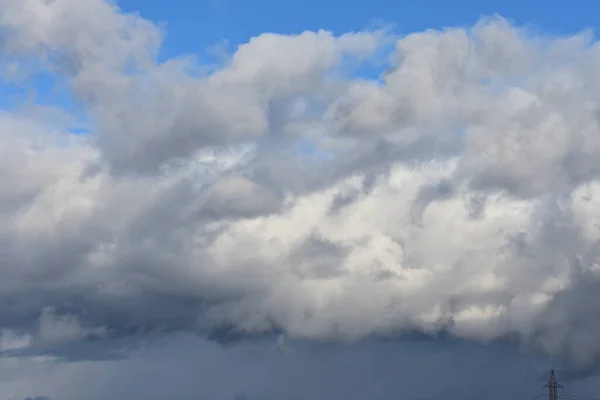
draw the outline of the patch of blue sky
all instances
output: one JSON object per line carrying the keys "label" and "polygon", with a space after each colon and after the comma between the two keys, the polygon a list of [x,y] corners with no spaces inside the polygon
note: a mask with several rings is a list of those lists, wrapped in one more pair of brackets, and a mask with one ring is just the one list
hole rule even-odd
{"label": "patch of blue sky", "polygon": [[520,24],[532,24],[550,33],[562,34],[578,32],[585,28],[596,28],[600,22],[600,4],[595,0],[573,0],[567,3],[563,0],[458,0],[451,2],[444,0],[425,0],[417,2],[404,0],[374,0],[349,2],[345,0],[252,0],[174,0],[169,2],[140,0],[118,0],[117,4],[125,11],[134,12],[139,11],[142,16],[157,22],[166,22],[167,37],[160,57],[164,59],[186,53],[203,54],[207,48],[225,39],[234,47],[263,32],[272,32],[286,34],[296,34],[306,30],[326,29],[339,34],[385,25],[393,25],[400,35],[431,28],[437,29],[449,26],[470,26],[482,16],[499,14]]}
{"label": "patch of blue sky", "polygon": [[34,72],[22,79],[10,80],[12,79],[0,80],[0,90],[2,94],[0,98],[0,109],[14,112],[33,105],[44,108],[57,108],[71,117],[64,128],[69,132],[76,134],[89,133],[89,124],[85,114],[85,110],[74,100],[66,81],[58,78],[48,71],[42,69],[32,63],[21,60],[20,68],[26,69]]}
{"label": "patch of blue sky", "polygon": [[333,159],[335,155],[334,151],[329,151],[318,148],[318,147],[314,142],[307,138],[301,137],[296,141],[295,150],[302,156],[311,158],[317,161],[329,161]]}

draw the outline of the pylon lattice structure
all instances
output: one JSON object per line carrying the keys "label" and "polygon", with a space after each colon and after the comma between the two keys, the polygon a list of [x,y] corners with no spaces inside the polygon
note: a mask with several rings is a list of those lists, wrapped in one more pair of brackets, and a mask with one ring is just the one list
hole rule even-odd
{"label": "pylon lattice structure", "polygon": [[545,387],[543,388],[548,388],[548,400],[557,400],[558,398],[558,390],[559,388],[563,388],[563,386],[559,384],[555,376],[555,374],[554,370],[552,370],[547,384],[543,386]]}

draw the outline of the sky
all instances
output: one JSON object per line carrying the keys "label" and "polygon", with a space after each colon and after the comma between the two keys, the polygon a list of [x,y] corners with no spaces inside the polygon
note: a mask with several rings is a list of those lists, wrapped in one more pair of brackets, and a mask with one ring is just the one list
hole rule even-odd
{"label": "sky", "polygon": [[517,1],[397,2],[294,2],[222,0],[155,2],[136,0],[0,0],[0,266],[0,394],[11,400],[146,399],[152,400],[367,399],[533,400],[541,397],[551,368],[556,370],[566,400],[600,400],[600,111],[600,47],[594,35],[600,16],[593,1]]}

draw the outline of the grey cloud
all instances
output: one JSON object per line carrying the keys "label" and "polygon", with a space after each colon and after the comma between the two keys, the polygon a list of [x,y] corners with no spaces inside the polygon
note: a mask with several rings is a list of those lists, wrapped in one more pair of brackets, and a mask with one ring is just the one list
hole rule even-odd
{"label": "grey cloud", "polygon": [[[347,56],[366,61],[390,38],[377,31],[336,36],[325,31],[288,35],[264,34],[239,47],[228,63],[203,78],[188,72],[196,66],[187,59],[155,62],[161,31],[153,24],[101,0],[71,1],[0,1],[2,52],[20,57],[36,57],[68,82],[79,102],[92,117],[93,133],[76,139],[63,134],[65,122],[36,120],[19,112],[0,114],[0,214],[7,223],[0,226],[0,311],[4,328],[54,346],[93,338],[99,341],[158,332],[193,331],[222,342],[272,335],[319,341],[355,341],[375,337],[395,337],[416,332],[487,342],[510,339],[555,357],[576,370],[594,368],[598,358],[596,310],[591,306],[574,313],[580,300],[591,304],[598,276],[598,136],[597,46],[581,36],[562,38],[534,35],[497,17],[483,20],[471,28],[416,33],[398,39],[389,71],[379,82],[363,82],[341,73]],[[316,151],[297,150],[300,141],[310,142]]]}
{"label": "grey cloud", "polygon": [[250,218],[281,211],[282,195],[271,192],[271,188],[266,188],[242,176],[234,175],[221,179],[211,186],[208,190],[206,203],[202,207],[202,212],[211,213],[215,218],[220,219],[224,216],[228,218]]}
{"label": "grey cloud", "polygon": [[447,179],[442,179],[434,184],[424,185],[420,192],[416,197],[414,204],[414,219],[417,224],[420,220],[424,211],[429,204],[437,200],[444,200],[452,197],[454,189],[451,182]]}
{"label": "grey cloud", "polygon": [[39,319],[39,329],[37,339],[38,342],[43,345],[67,343],[86,339],[101,338],[106,335],[106,330],[102,327],[90,327],[82,326],[80,322],[72,315],[57,316],[54,308],[48,307],[43,309]]}

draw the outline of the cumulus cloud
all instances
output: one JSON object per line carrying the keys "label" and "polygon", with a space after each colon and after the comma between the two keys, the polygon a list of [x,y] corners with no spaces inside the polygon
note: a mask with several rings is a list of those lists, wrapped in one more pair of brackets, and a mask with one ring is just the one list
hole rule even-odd
{"label": "cumulus cloud", "polygon": [[[64,126],[17,112],[0,113],[0,212],[5,222],[0,228],[0,312],[7,331],[35,335],[50,343],[123,336],[151,331],[194,331],[217,338],[275,334],[298,339],[350,341],[419,331],[426,334],[449,333],[460,338],[486,342],[507,338],[560,359],[575,369],[592,368],[600,358],[598,309],[600,188],[599,169],[600,48],[588,32],[568,37],[552,37],[518,27],[499,17],[481,20],[472,27],[427,31],[396,38],[384,31],[350,33],[338,36],[324,30],[293,35],[263,34],[240,46],[218,70],[203,75],[192,58],[157,61],[163,32],[152,23],[102,0],[0,1],[1,50],[11,63],[34,61],[66,82],[93,125],[92,134],[74,137],[64,132]],[[376,79],[361,78],[347,71],[378,56],[391,39],[395,41],[387,71]]]}

